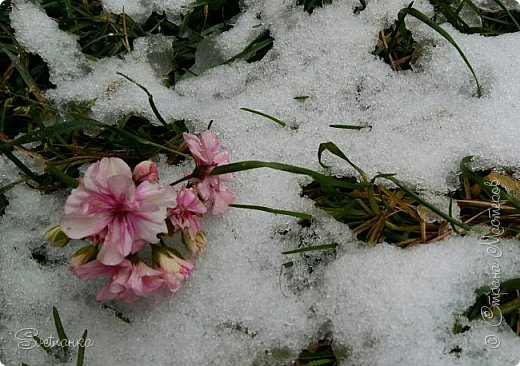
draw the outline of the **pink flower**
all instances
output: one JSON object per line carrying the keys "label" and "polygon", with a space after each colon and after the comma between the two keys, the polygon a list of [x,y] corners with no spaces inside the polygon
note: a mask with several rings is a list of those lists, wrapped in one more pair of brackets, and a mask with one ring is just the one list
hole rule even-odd
{"label": "pink flower", "polygon": [[[196,164],[196,168],[193,175],[197,178],[204,179],[212,171],[214,167],[227,164],[229,163],[228,151],[219,152],[220,144],[218,140],[212,132],[207,130],[200,132],[199,137],[184,132],[183,136],[194,159]],[[225,174],[223,180],[232,180],[232,175],[230,174]]]}
{"label": "pink flower", "polygon": [[156,163],[149,160],[142,162],[135,166],[133,173],[133,178],[136,183],[140,183],[144,181],[148,181],[151,183],[157,183],[159,179],[159,174]]}
{"label": "pink flower", "polygon": [[231,173],[223,174],[216,176],[208,176],[216,166],[224,165],[229,163],[229,157],[227,151],[219,152],[220,144],[216,137],[209,131],[202,131],[198,137],[184,132],[183,136],[194,159],[196,164],[196,168],[192,175],[193,177],[190,182],[195,186],[205,204],[208,208],[213,207],[212,214],[219,214],[224,212],[234,199],[233,193],[226,187],[220,183],[227,181],[232,181],[233,177]]}
{"label": "pink flower", "polygon": [[201,224],[199,218],[200,215],[206,212],[207,208],[195,193],[190,189],[183,187],[176,197],[176,205],[168,210],[169,212],[170,219],[176,229],[187,230],[190,236],[194,239],[199,231],[201,230]]}
{"label": "pink flower", "polygon": [[173,292],[178,290],[182,284],[182,282],[190,276],[195,267],[193,262],[183,259],[172,250],[170,248],[161,246],[159,247],[154,247],[152,253],[155,268],[161,272],[161,278],[165,281],[165,285]]}
{"label": "pink flower", "polygon": [[194,135],[186,133],[183,133],[183,137],[187,144],[190,151],[196,162],[197,166],[210,166],[214,164],[215,157],[218,155],[220,144],[212,132],[207,130],[201,132],[198,137]]}
{"label": "pink flower", "polygon": [[234,195],[232,191],[223,185],[221,183],[221,178],[218,176],[209,176],[201,182],[196,185],[198,191],[200,196],[204,202],[207,207],[213,207],[212,212],[214,214],[220,214],[224,212],[227,208],[234,200]]}
{"label": "pink flower", "polygon": [[140,250],[145,242],[155,243],[159,241],[156,234],[168,232],[165,220],[167,216],[167,208],[175,205],[175,190],[171,187],[160,188],[146,180],[136,187],[132,179],[132,174],[130,169],[124,161],[118,158],[104,158],[89,167],[80,181],[78,188],[74,189],[65,204],[65,214],[61,219],[60,225],[62,229],[70,238],[79,239],[91,236],[97,240],[103,240],[102,246],[97,258],[100,262],[107,265],[115,265],[123,262],[125,257]]}
{"label": "pink flower", "polygon": [[96,300],[110,300],[115,299],[127,302],[134,300],[138,296],[144,296],[158,289],[165,281],[161,278],[162,272],[151,268],[141,261],[134,263],[126,259],[118,265],[108,266],[103,264],[97,260],[88,263],[79,267],[73,272],[81,279],[89,279],[101,275],[107,275],[111,277],[104,287],[100,289],[96,296]]}

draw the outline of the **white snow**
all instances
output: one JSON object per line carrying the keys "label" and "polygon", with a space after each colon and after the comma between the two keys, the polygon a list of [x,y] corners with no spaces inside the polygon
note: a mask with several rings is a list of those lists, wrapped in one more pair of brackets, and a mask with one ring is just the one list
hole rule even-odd
{"label": "white snow", "polygon": [[[193,276],[177,294],[165,293],[127,305],[110,304],[132,320],[128,325],[93,299],[100,282],[82,282],[69,273],[67,260],[81,243],[72,243],[65,249],[46,248],[55,265],[41,266],[31,258],[31,250],[42,245],[44,232],[58,222],[66,193],[45,195],[20,184],[6,194],[10,203],[0,222],[1,327],[0,359],[9,366],[24,362],[35,365],[54,363],[39,349],[24,351],[17,347],[16,330],[27,327],[37,328],[43,336],[54,334],[50,308],[57,305],[69,337],[79,338],[85,327],[96,344],[85,352],[88,365],[288,365],[308,343],[330,333],[343,365],[515,365],[520,359],[519,340],[506,325],[494,328],[480,320],[469,323],[471,330],[454,336],[451,328],[475,299],[474,290],[491,285],[491,259],[476,235],[448,238],[439,243],[400,250],[385,244],[372,247],[356,241],[348,228],[314,208],[310,200],[300,197],[300,186],[309,179],[266,169],[238,173],[233,187],[238,202],[308,212],[317,217],[311,228],[300,228],[295,219],[233,208],[223,216],[203,221],[209,242],[207,252],[199,259]],[[97,99],[91,115],[108,123],[125,113],[134,111],[154,120],[143,91],[115,73],[121,71],[145,86],[153,94],[156,105],[166,119],[188,119],[191,132],[201,131],[214,119],[213,128],[234,161],[251,160],[280,161],[321,171],[316,154],[319,143],[332,140],[370,176],[378,172],[396,173],[398,178],[428,194],[443,194],[455,187],[459,161],[466,155],[476,155],[479,167],[519,167],[520,74],[518,68],[520,32],[493,37],[460,34],[451,26],[443,25],[464,51],[480,78],[485,95],[476,99],[474,80],[454,47],[425,25],[407,17],[407,26],[425,49],[414,71],[393,72],[387,64],[371,54],[380,30],[396,19],[398,10],[409,5],[409,0],[369,1],[366,9],[357,16],[351,12],[357,1],[335,1],[309,15],[291,1],[247,0],[235,28],[212,39],[200,53],[219,54],[224,60],[244,48],[262,29],[269,29],[275,40],[273,47],[261,61],[249,64],[241,61],[208,69],[197,77],[187,77],[170,90],[162,85],[162,77],[168,70],[170,38],[158,36],[136,40],[134,51],[124,57],[89,61],[80,54],[75,37],[63,32],[35,5],[18,0],[11,19],[18,40],[28,51],[37,53],[49,64],[55,89],[45,93],[56,104]],[[177,16],[186,2],[102,1],[107,9],[144,17],[153,10],[164,10]],[[308,263],[299,255],[284,256],[280,253],[302,244],[315,245],[333,242],[340,244],[336,257],[330,254],[309,274]],[[501,269],[501,280],[520,276],[518,242],[502,241],[503,256],[497,260]],[[239,110],[243,107],[261,110],[299,128],[290,130],[259,116]],[[354,174],[353,170],[339,159],[327,156],[324,160],[336,174]],[[168,167],[161,163],[163,182],[180,178],[187,167]],[[2,185],[18,178],[14,166],[1,158]],[[368,124],[373,128],[356,131],[333,129],[328,124]],[[485,346],[485,337],[492,334],[498,335],[502,346],[494,350]],[[428,1],[420,0],[413,5],[427,14],[434,12]],[[282,271],[282,263],[293,260],[294,268]],[[462,350],[459,357],[449,352],[458,345]],[[292,98],[303,94],[310,97],[302,102]]]}

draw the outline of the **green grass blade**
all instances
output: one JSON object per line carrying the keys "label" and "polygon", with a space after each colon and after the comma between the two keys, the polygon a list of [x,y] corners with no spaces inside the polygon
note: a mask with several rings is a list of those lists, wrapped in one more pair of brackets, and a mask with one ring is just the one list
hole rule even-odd
{"label": "green grass blade", "polygon": [[471,230],[469,226],[453,218],[425,200],[397,179],[391,176],[387,176],[384,178],[391,181],[394,183],[416,200],[429,209],[449,222],[462,228],[467,231]]}
{"label": "green grass blade", "polygon": [[477,86],[477,93],[478,97],[482,97],[482,92],[480,84],[476,75],[471,65],[461,49],[450,35],[436,23],[431,20],[424,14],[418,10],[413,8],[408,7],[400,10],[400,14],[410,15],[418,19],[429,26],[436,31],[455,47],[458,52],[468,67],[474,78]]}
{"label": "green grass blade", "polygon": [[8,158],[24,173],[28,176],[33,179],[37,179],[37,174],[36,174],[32,171],[21,161],[16,157],[7,145],[2,142],[0,142],[0,153],[5,155]]}
{"label": "green grass blade", "polygon": [[87,337],[87,330],[86,328],[81,338],[80,344],[79,346],[77,359],[76,366],[83,366],[84,362],[85,350],[85,341]]}
{"label": "green grass blade", "polygon": [[249,44],[246,47],[243,51],[224,62],[224,64],[228,64],[238,59],[246,60],[247,62],[251,61],[259,51],[266,49],[266,53],[272,45],[274,40],[271,36],[269,31],[267,29],[258,36]]}
{"label": "green grass blade", "polygon": [[517,311],[520,310],[520,298],[516,298],[516,299],[505,304],[501,304],[499,307],[500,309],[500,313],[504,316]]}
{"label": "green grass blade", "polygon": [[52,164],[48,163],[46,166],[44,171],[49,174],[53,176],[63,183],[72,188],[76,188],[79,184],[79,183],[78,179],[72,177],[66,174],[61,170],[53,166]]}
{"label": "green grass blade", "polygon": [[252,161],[243,161],[241,162],[233,163],[215,167],[209,175],[216,175],[260,168],[268,168],[301,175],[306,175],[325,185],[348,188],[351,189],[361,189],[366,187],[367,183],[353,183],[344,181],[333,177],[327,176],[309,169],[281,163],[274,162]]}
{"label": "green grass blade", "polygon": [[45,345],[43,340],[37,336],[35,335],[32,336],[32,337],[36,342],[37,345],[44,350],[47,354],[51,354],[52,350],[49,347]]}
{"label": "green grass blade", "polygon": [[[136,85],[146,93],[148,97],[149,104],[154,114],[162,124],[166,127],[170,128],[174,126],[175,125],[170,125],[167,123],[159,112],[153,100],[153,95],[142,85],[136,82],[136,81],[124,74],[119,72],[115,73],[121,76],[122,76],[128,80]],[[182,132],[178,131],[176,132],[180,133]]]}
{"label": "green grass blade", "polygon": [[313,246],[309,246],[296,249],[284,252],[281,253],[285,255],[289,254],[293,254],[309,252],[314,251],[319,251],[331,249],[335,249],[339,245],[336,243],[329,243],[331,244],[326,244]]}
{"label": "green grass blade", "polygon": [[520,32],[520,26],[513,15],[509,10],[510,9],[506,8],[500,0],[491,0],[494,2],[498,5],[506,12],[517,28]]}
{"label": "green grass blade", "polygon": [[58,334],[58,338],[59,338],[65,352],[66,353],[68,353],[69,349],[68,344],[68,338],[65,332],[58,312],[57,308],[53,306],[53,316],[55,324],[56,329]]}
{"label": "green grass blade", "polygon": [[313,218],[313,216],[312,215],[301,212],[290,211],[270,208],[268,207],[255,205],[233,204],[231,204],[230,207],[257,210],[274,214],[278,214],[283,215],[295,217],[302,219],[305,219],[309,220]]}
{"label": "green grass blade", "polygon": [[367,128],[368,126],[350,125],[338,124],[332,124],[328,126],[332,128],[345,129],[356,130],[360,130],[364,128]]}
{"label": "green grass blade", "polygon": [[152,146],[158,148],[156,149],[167,151],[187,158],[191,158],[191,155],[183,153],[179,151],[172,149],[166,147],[148,140],[116,127],[107,125],[104,125],[104,128],[110,130],[114,132],[122,135],[142,144]]}
{"label": "green grass blade", "polygon": [[262,116],[271,120],[277,123],[283,127],[285,127],[287,124],[283,121],[275,117],[269,115],[263,112],[255,110],[248,108],[243,107],[239,109]]}
{"label": "green grass blade", "polygon": [[97,121],[85,118],[81,118],[69,122],[61,123],[47,127],[38,128],[6,143],[7,146],[14,146],[37,141],[45,141],[60,135],[71,133],[91,126],[105,126]]}
{"label": "green grass blade", "polygon": [[14,182],[13,182],[6,185],[2,187],[0,187],[0,194],[3,194],[11,189],[18,184],[24,182],[24,180],[19,180]]}
{"label": "green grass blade", "polygon": [[3,51],[9,58],[24,81],[28,87],[30,92],[33,93],[40,103],[45,101],[41,95],[41,93],[36,83],[32,77],[29,71],[20,61],[15,55],[0,44],[0,51]]}
{"label": "green grass blade", "polygon": [[367,4],[366,0],[359,0],[361,6],[356,6],[354,9],[354,14],[356,14],[366,9]]}
{"label": "green grass blade", "polygon": [[[450,217],[453,217],[452,212],[453,200],[451,196],[450,197],[448,213]],[[462,235],[461,234],[456,227],[456,226],[451,223],[450,224],[451,226],[454,231],[455,232],[460,235]]]}
{"label": "green grass blade", "polygon": [[322,155],[324,151],[328,151],[346,161],[350,165],[359,173],[362,178],[364,182],[368,182],[368,178],[365,173],[365,172],[352,162],[347,157],[334,143],[329,141],[325,143],[320,143],[318,151],[318,160],[320,165],[325,168],[328,168],[328,166],[322,163]]}
{"label": "green grass blade", "polygon": [[[494,187],[492,187],[487,184],[485,184],[487,181],[469,169],[468,164],[472,160],[472,156],[468,156],[463,158],[460,165],[460,168],[463,174],[464,175],[475,182],[484,190],[485,190],[489,197],[492,197],[494,193],[492,191]],[[517,199],[510,195],[502,189],[498,189],[500,190],[500,198],[508,202],[512,206],[519,210],[520,210],[520,200]]]}
{"label": "green grass blade", "polygon": [[336,360],[335,359],[327,358],[328,359],[323,359],[312,361],[311,362],[306,364],[306,366],[332,366],[336,364]]}
{"label": "green grass blade", "polygon": [[507,292],[513,289],[520,289],[520,278],[514,278],[516,279],[512,279],[505,281],[500,284],[501,291],[503,292]]}

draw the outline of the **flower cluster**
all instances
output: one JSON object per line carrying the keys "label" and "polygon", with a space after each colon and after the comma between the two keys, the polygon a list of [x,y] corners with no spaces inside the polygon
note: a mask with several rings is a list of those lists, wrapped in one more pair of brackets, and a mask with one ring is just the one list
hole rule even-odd
{"label": "flower cluster", "polygon": [[[179,189],[170,185],[164,187],[158,184],[159,174],[156,164],[151,161],[142,161],[133,170],[120,158],[104,158],[88,167],[77,188],[72,191],[65,203],[65,213],[62,217],[59,226],[50,230],[46,238],[60,247],[68,243],[68,239],[88,239],[91,244],[78,250],[71,261],[70,266],[74,274],[81,279],[90,279],[103,274],[110,279],[95,297],[99,300],[115,299],[129,301],[152,292],[163,286],[175,292],[194,269],[194,263],[190,260],[183,258],[179,252],[167,246],[162,239],[179,232],[184,244],[191,255],[199,255],[205,248],[206,238],[201,228],[200,216],[211,210],[213,214],[222,214],[233,200],[233,194],[223,183],[232,180],[231,174],[210,176],[211,171],[217,166],[229,163],[228,152],[220,152],[219,140],[209,131],[204,131],[198,136],[185,133],[183,137],[196,164],[194,171],[183,179],[187,183]],[[139,257],[139,253],[148,242],[152,248],[152,265],[148,265]]]}

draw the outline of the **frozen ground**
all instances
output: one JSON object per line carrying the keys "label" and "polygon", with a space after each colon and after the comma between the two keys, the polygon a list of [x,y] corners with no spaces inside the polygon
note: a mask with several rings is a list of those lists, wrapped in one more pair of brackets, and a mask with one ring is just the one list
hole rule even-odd
{"label": "frozen ground", "polygon": [[[437,243],[402,251],[387,245],[369,247],[353,238],[349,229],[314,209],[311,201],[298,195],[303,178],[267,169],[238,173],[233,187],[239,202],[313,213],[318,218],[310,228],[301,229],[294,219],[232,208],[225,216],[204,221],[209,245],[190,281],[177,294],[163,294],[127,305],[111,304],[131,320],[129,325],[93,299],[99,282],[86,283],[74,278],[68,269],[67,259],[76,248],[46,249],[51,265],[40,265],[30,255],[43,244],[43,232],[58,222],[66,194],[43,195],[20,184],[7,194],[10,204],[0,220],[1,329],[0,360],[10,366],[26,362],[32,365],[53,364],[40,350],[21,351],[14,336],[19,328],[37,328],[43,337],[54,334],[50,308],[57,305],[69,336],[78,338],[86,327],[95,345],[87,350],[87,365],[288,365],[309,342],[331,335],[343,365],[480,365],[515,366],[520,360],[520,340],[507,326],[493,327],[482,321],[472,322],[470,331],[454,336],[453,325],[474,301],[474,289],[491,286],[492,260],[476,233],[463,238],[452,237]],[[356,15],[351,11],[358,1],[335,1],[309,15],[291,1],[273,0],[246,1],[234,29],[215,38],[199,54],[198,66],[204,69],[204,54],[220,54],[225,58],[246,46],[261,29],[269,29],[276,42],[264,59],[251,65],[241,61],[212,68],[169,89],[162,86],[161,77],[167,70],[169,40],[162,37],[139,39],[133,52],[122,59],[87,60],[80,52],[73,37],[64,33],[36,6],[19,0],[11,18],[18,40],[28,51],[38,53],[50,65],[52,81],[58,87],[47,94],[56,104],[97,99],[92,115],[109,123],[125,112],[134,111],[153,117],[142,91],[116,74],[119,70],[148,87],[164,117],[191,120],[190,129],[198,133],[213,119],[213,128],[234,161],[253,160],[280,161],[320,170],[315,153],[320,142],[333,141],[370,175],[390,171],[409,184],[430,193],[444,193],[454,186],[459,161],[466,155],[477,155],[479,166],[519,166],[520,74],[517,67],[520,56],[520,32],[493,37],[460,34],[450,26],[442,25],[455,38],[475,68],[485,91],[482,98],[476,98],[473,79],[454,48],[428,27],[412,19],[406,21],[416,40],[424,45],[423,54],[414,71],[396,72],[372,54],[379,30],[391,23],[408,1],[369,1],[367,9]],[[282,263],[294,258],[280,254],[302,242],[308,245],[334,242],[341,244],[336,257],[328,257],[309,275],[305,262],[297,264],[290,275],[280,275]],[[126,11],[143,16],[153,9],[163,9],[174,15],[186,2],[111,1],[105,5],[115,11],[124,3]],[[499,259],[501,281],[520,276],[518,241],[500,242],[503,255]],[[294,131],[238,109],[242,106],[264,111],[298,127]],[[1,159],[1,186],[16,179],[16,171],[9,162]],[[176,180],[187,168],[163,166],[162,181]],[[331,124],[369,124],[372,130],[351,131],[329,128]],[[326,159],[336,174],[354,173],[338,159]],[[428,1],[417,1],[414,6],[429,15],[433,10]],[[493,349],[484,341],[492,334],[500,339],[500,348]],[[304,102],[292,99],[302,95],[310,96]],[[449,351],[458,346],[463,350],[458,355]]]}

